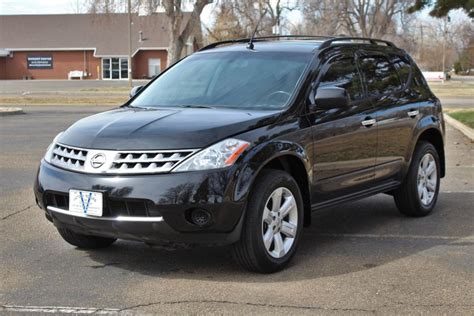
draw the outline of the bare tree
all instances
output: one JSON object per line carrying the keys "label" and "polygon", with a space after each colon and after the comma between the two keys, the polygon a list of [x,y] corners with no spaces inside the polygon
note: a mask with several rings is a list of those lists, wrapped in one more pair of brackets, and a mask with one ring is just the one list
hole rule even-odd
{"label": "bare tree", "polygon": [[242,25],[242,21],[236,13],[232,1],[220,0],[215,10],[215,19],[214,24],[210,27],[204,25],[205,28],[208,34],[208,41],[212,42],[216,41],[220,41],[228,39],[233,39],[242,38],[248,35],[247,34],[246,28]]}
{"label": "bare tree", "polygon": [[282,34],[282,29],[286,21],[284,15],[285,11],[291,11],[299,9],[300,5],[298,0],[294,1],[286,0],[287,1],[278,0],[274,1],[270,0],[260,0],[270,16],[271,25],[277,30],[273,33]]}
{"label": "bare tree", "polygon": [[168,65],[171,65],[180,59],[187,40],[201,25],[200,21],[200,16],[205,6],[213,2],[213,0],[196,0],[192,11],[190,14],[189,19],[185,20],[182,8],[182,0],[163,0],[162,5],[164,6],[165,12],[169,20],[170,32],[170,46],[168,50]]}
{"label": "bare tree", "polygon": [[110,13],[126,12],[127,8],[127,2],[124,0],[86,0],[84,5],[87,9],[88,13],[96,14],[103,13],[107,14]]}
{"label": "bare tree", "polygon": [[343,15],[343,23],[346,31],[353,36],[360,35],[364,37],[371,37],[380,38],[386,36],[391,27],[393,28],[396,17],[403,13],[412,2],[408,0],[345,0],[343,3],[343,9],[345,12]]}
{"label": "bare tree", "polygon": [[[168,65],[173,64],[182,57],[184,48],[189,38],[194,37],[198,43],[202,41],[200,16],[205,6],[213,2],[213,0],[196,0],[190,13],[186,12],[186,17],[183,9],[184,5],[184,1],[180,0],[132,0],[132,12],[138,12],[141,10],[148,14],[156,14],[159,8],[164,8],[164,12],[168,19],[170,36],[170,45],[168,51]],[[127,0],[87,0],[85,5],[89,13],[110,13],[127,12]]]}
{"label": "bare tree", "polygon": [[303,3],[303,10],[304,22],[301,27],[304,34],[311,35],[337,35],[344,32],[342,20],[343,20],[343,1],[325,0],[305,0]]}
{"label": "bare tree", "polygon": [[250,36],[259,21],[261,22],[257,30],[257,35],[261,36],[275,34],[280,34],[290,30],[291,26],[289,22],[286,18],[286,13],[300,8],[300,0],[220,0],[215,11],[215,22],[212,26],[206,28],[209,34],[210,40],[222,40],[234,38],[241,38]]}
{"label": "bare tree", "polygon": [[156,13],[161,4],[161,0],[141,0],[140,2],[139,0],[139,5],[144,5],[147,13],[150,14]]}
{"label": "bare tree", "polygon": [[85,9],[84,5],[84,1],[78,0],[70,0],[70,8],[71,8],[73,13],[78,14],[83,13]]}
{"label": "bare tree", "polygon": [[305,28],[310,30],[314,33],[333,35],[344,33],[353,36],[373,37],[377,38],[386,37],[396,32],[397,21],[401,19],[407,7],[415,1],[413,0],[335,0],[331,1],[325,0],[305,0],[304,4]]}

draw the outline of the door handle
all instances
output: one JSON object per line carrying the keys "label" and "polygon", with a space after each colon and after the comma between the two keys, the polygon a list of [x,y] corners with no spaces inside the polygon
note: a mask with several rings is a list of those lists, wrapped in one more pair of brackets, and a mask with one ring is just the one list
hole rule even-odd
{"label": "door handle", "polygon": [[366,118],[366,119],[361,122],[361,123],[363,126],[368,128],[372,126],[376,123],[376,120],[372,118]]}
{"label": "door handle", "polygon": [[407,112],[407,113],[410,118],[414,118],[419,114],[419,110],[411,110]]}

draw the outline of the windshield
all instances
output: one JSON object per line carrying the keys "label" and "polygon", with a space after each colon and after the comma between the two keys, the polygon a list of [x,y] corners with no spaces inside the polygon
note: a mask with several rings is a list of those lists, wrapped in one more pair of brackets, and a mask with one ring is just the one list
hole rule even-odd
{"label": "windshield", "polygon": [[219,52],[195,54],[178,63],[159,77],[129,105],[143,107],[164,107],[175,106],[198,107],[219,107],[257,109],[280,109],[286,105],[294,91],[298,82],[310,60],[312,55],[308,53],[299,53],[261,52],[250,51],[246,52]]}

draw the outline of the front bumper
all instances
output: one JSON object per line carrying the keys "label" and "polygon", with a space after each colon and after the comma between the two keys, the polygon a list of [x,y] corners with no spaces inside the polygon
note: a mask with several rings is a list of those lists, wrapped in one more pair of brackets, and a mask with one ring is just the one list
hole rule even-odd
{"label": "front bumper", "polygon": [[[65,227],[79,233],[100,236],[142,241],[152,243],[218,244],[231,244],[239,239],[245,204],[245,200],[233,201],[234,184],[232,180],[234,172],[230,169],[199,172],[173,173],[149,175],[136,175],[116,176],[78,173],[58,168],[43,161],[40,165],[34,189],[38,205],[46,212],[46,216],[57,226]],[[153,215],[145,216],[141,215],[113,216],[107,213],[102,217],[72,214],[63,206],[53,205],[48,197],[51,194],[61,194],[66,197],[70,189],[77,189],[91,191],[101,191],[104,195],[104,208],[114,208],[112,201],[121,200],[131,201],[144,200],[148,201],[156,211]],[[211,222],[203,228],[198,226],[189,221],[189,213],[195,209],[205,209],[211,216]]]}

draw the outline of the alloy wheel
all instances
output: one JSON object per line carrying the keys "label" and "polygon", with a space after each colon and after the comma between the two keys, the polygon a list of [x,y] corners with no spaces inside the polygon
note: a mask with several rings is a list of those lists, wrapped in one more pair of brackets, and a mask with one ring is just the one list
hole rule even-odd
{"label": "alloy wheel", "polygon": [[262,219],[262,236],[265,247],[269,255],[275,258],[281,258],[287,254],[291,249],[294,243],[298,227],[298,209],[295,197],[294,196],[291,191],[284,187],[279,187],[273,191],[265,204]]}
{"label": "alloy wheel", "polygon": [[438,177],[437,179],[437,167],[435,159],[431,153],[426,153],[421,160],[419,166],[418,170],[417,183],[418,195],[420,200],[423,205],[428,206],[433,200],[436,194]]}

